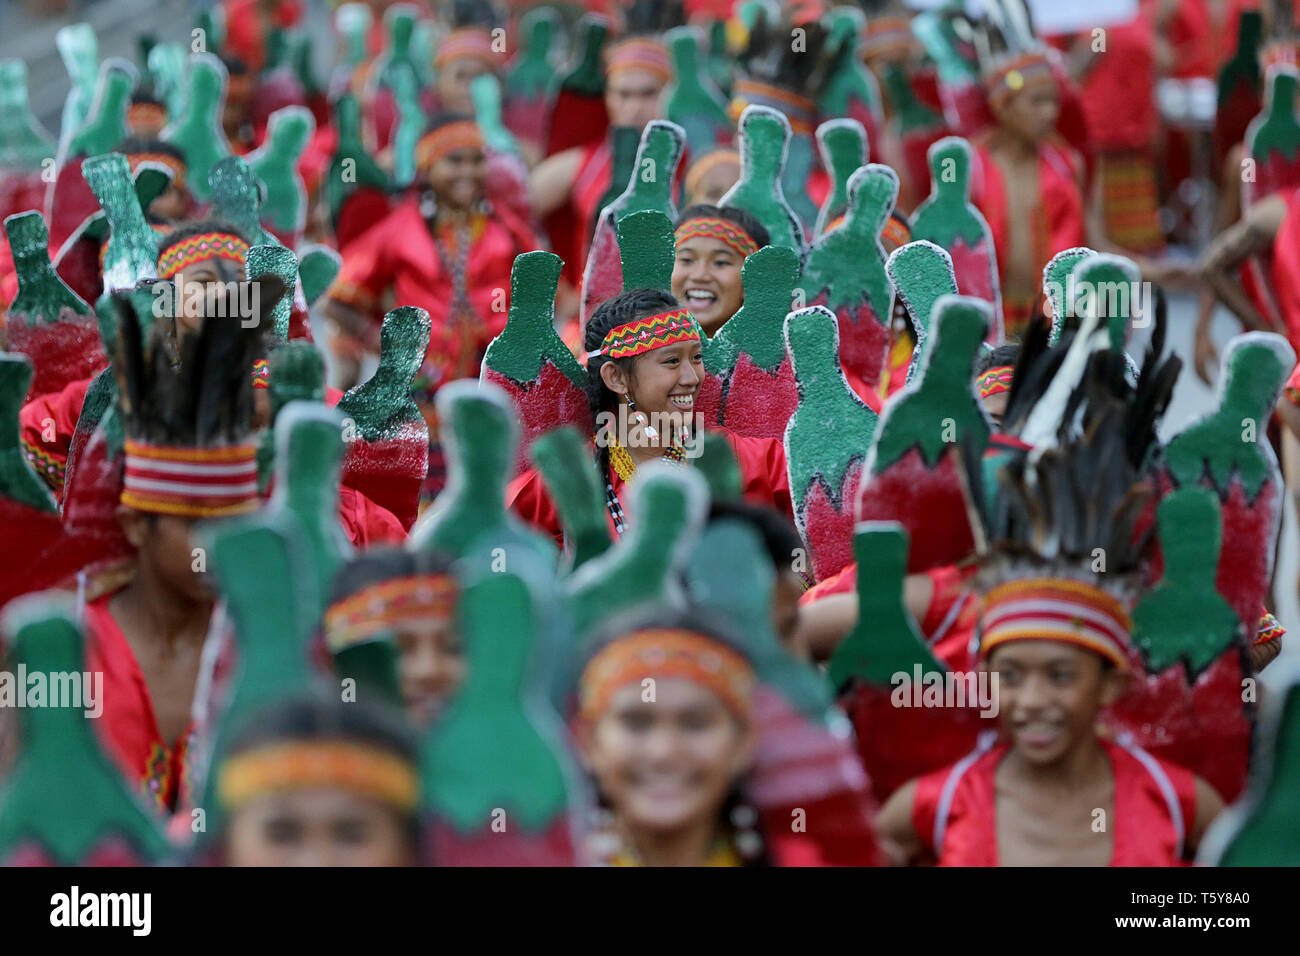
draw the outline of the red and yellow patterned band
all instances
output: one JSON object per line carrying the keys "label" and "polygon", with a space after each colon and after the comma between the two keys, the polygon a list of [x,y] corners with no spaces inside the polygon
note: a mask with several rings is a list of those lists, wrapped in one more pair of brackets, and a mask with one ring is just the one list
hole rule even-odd
{"label": "red and yellow patterned band", "polygon": [[209,448],[152,445],[128,439],[125,443],[125,471],[121,503],[138,511],[201,518],[219,517],[250,512],[258,506],[256,446],[252,444]]}
{"label": "red and yellow patterned band", "polygon": [[907,57],[916,46],[917,42],[908,17],[881,16],[868,19],[862,50],[863,59],[868,61],[878,58],[893,60]]}
{"label": "red and yellow patterned band", "polygon": [[985,597],[980,622],[980,658],[985,660],[998,645],[1014,641],[1030,640],[1063,642],[1086,648],[1108,659],[1121,669],[1129,668],[1131,618],[1119,600],[1104,590],[1078,581],[1056,578],[1026,578],[1005,583],[991,589]]}
{"label": "red and yellow patterned band", "polygon": [[198,262],[216,258],[222,258],[244,264],[249,248],[249,244],[236,236],[226,233],[213,232],[190,237],[168,248],[158,260],[158,278],[169,279]]}
{"label": "red and yellow patterned band", "polygon": [[620,72],[631,70],[642,70],[655,76],[667,84],[673,77],[673,70],[668,53],[663,44],[653,39],[642,37],[633,37],[614,44],[609,53],[606,70],[606,76],[612,76]]}
{"label": "red and yellow patterned band", "polygon": [[235,755],[221,764],[217,785],[218,796],[226,811],[236,810],[259,796],[288,790],[323,787],[349,790],[377,800],[404,812],[411,812],[418,804],[419,786],[416,768],[396,754],[360,744],[344,741],[292,741],[271,745]]}
{"label": "red and yellow patterned band", "polygon": [[259,359],[254,362],[252,374],[252,384],[255,389],[269,389],[270,385],[270,377],[269,360],[265,359]]}
{"label": "red and yellow patterned band", "polygon": [[131,171],[134,174],[142,164],[147,163],[160,165],[170,170],[172,177],[172,185],[184,188],[186,179],[186,165],[179,158],[163,153],[145,153],[132,154],[127,157]]}
{"label": "red and yellow patterned band", "polygon": [[758,250],[757,243],[742,229],[730,221],[714,217],[697,217],[682,223],[675,231],[675,241],[677,245],[694,238],[701,237],[715,239],[725,244],[743,259]]}
{"label": "red and yellow patterned band", "polygon": [[741,654],[717,640],[691,631],[676,629],[649,629],[631,633],[606,645],[586,664],[579,684],[580,714],[586,720],[597,720],[606,711],[615,692],[628,684],[639,684],[646,679],[684,679],[712,691],[738,719],[748,719],[756,678],[753,668]]}
{"label": "red and yellow patterned band", "polygon": [[440,43],[435,58],[435,67],[440,69],[448,63],[461,59],[470,58],[478,59],[493,66],[504,59],[493,51],[491,34],[485,29],[470,27],[455,30],[448,34]]}
{"label": "red and yellow patterned band", "polygon": [[991,105],[1000,106],[1016,94],[1029,87],[1050,85],[1054,87],[1056,82],[1049,61],[1043,53],[1029,52],[1016,57],[991,72],[984,80]]}
{"label": "red and yellow patterned band", "polygon": [[606,355],[611,358],[623,358],[636,356],[652,350],[685,341],[699,341],[699,332],[694,318],[687,309],[679,309],[624,324],[613,329],[603,338],[601,349],[591,353],[591,356]]}
{"label": "red and yellow patterned band", "polygon": [[791,125],[792,132],[798,135],[808,135],[812,133],[817,115],[816,103],[812,100],[779,87],[753,80],[737,79],[734,85],[734,94],[728,110],[733,122],[738,122],[745,108],[753,104],[771,107],[783,113]]}
{"label": "red and yellow patterned band", "polygon": [[1259,621],[1254,644],[1263,644],[1282,637],[1287,631],[1277,618],[1271,613],[1266,611]]}
{"label": "red and yellow patterned band", "polygon": [[327,610],[324,617],[324,629],[328,648],[332,653],[373,638],[404,621],[448,618],[455,613],[458,591],[456,579],[450,574],[404,576],[383,581],[338,601]]}
{"label": "red and yellow patterned band", "polygon": [[416,160],[418,169],[425,170],[441,159],[461,149],[483,149],[484,141],[477,124],[471,120],[461,120],[444,125],[428,133],[416,145]]}
{"label": "red and yellow patterned band", "polygon": [[991,367],[977,377],[975,383],[978,394],[981,399],[1005,392],[1010,390],[1014,372],[1013,365]]}
{"label": "red and yellow patterned band", "polygon": [[702,156],[691,165],[685,177],[685,188],[688,196],[693,196],[697,191],[704,177],[711,171],[721,165],[733,165],[738,168],[741,162],[739,153],[733,149],[717,149]]}

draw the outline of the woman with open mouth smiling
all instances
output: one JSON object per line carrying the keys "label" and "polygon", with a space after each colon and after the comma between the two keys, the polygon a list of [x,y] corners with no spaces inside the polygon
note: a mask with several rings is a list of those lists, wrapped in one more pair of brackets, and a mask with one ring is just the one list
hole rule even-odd
{"label": "woman with open mouth smiling", "polygon": [[[699,322],[676,298],[660,289],[629,290],[599,305],[588,323],[584,345],[588,353],[588,396],[598,429],[592,441],[597,450],[596,463],[605,486],[608,526],[612,537],[621,537],[626,527],[621,491],[640,465],[660,458],[685,463],[689,448],[697,448],[695,403],[705,376]],[[753,503],[773,506],[788,517],[793,514],[783,445],[779,440],[739,436],[719,427],[737,457],[745,497]],[[564,543],[560,519],[538,470],[528,468],[507,489],[507,503],[520,517]]]}
{"label": "woman with open mouth smiling", "polygon": [[741,272],[745,258],[770,242],[769,233],[754,216],[742,209],[699,204],[685,209],[679,218],[675,232],[676,258],[671,279],[671,289],[674,296],[691,310],[706,335],[711,338],[739,309],[745,300]]}

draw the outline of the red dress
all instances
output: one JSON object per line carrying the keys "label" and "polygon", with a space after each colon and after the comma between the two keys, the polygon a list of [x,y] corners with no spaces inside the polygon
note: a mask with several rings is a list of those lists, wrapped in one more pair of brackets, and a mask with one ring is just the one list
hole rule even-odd
{"label": "red dress", "polygon": [[61,391],[35,398],[21,408],[19,418],[20,435],[24,452],[32,466],[51,488],[57,497],[61,498],[68,456],[76,426],[92,378],[69,383]]}
{"label": "red dress", "polygon": [[[1158,759],[1135,746],[1102,740],[1114,777],[1114,802],[1111,824],[1113,845],[1110,866],[1173,866],[1182,864],[1186,830],[1196,816],[1195,776],[1183,768]],[[991,738],[958,763],[917,779],[911,819],[916,833],[943,866],[998,866],[995,787],[995,771],[1011,745],[992,745]]]}
{"label": "red dress", "polygon": [[287,29],[297,25],[303,13],[298,0],[280,0],[272,17],[273,23],[264,24],[260,9],[260,0],[228,0],[225,5],[226,27],[225,45],[228,51],[244,62],[255,75],[265,67],[267,31],[266,26]]}
{"label": "red dress", "polygon": [[[1053,255],[1065,249],[1086,245],[1086,234],[1083,198],[1079,190],[1077,161],[1068,146],[1054,137],[1040,144],[1038,168],[1039,199],[1032,225],[1033,275],[1039,275]],[[999,265],[999,280],[1002,284],[1005,325],[1008,337],[1018,335],[1030,318],[1037,303],[1036,296],[1027,301],[1013,302],[1007,294],[1006,283],[1010,228],[1006,186],[1001,169],[984,146],[979,145],[976,150],[978,159],[972,180],[972,202],[984,215],[989,224]]]}
{"label": "red dress", "polygon": [[103,712],[96,721],[106,750],[130,783],[138,786],[149,801],[163,811],[170,811],[177,802],[192,725],[176,741],[164,741],[159,730],[149,689],[130,644],[109,610],[110,593],[85,606],[84,622],[87,639],[87,671],[103,674],[102,700]]}
{"label": "red dress", "polygon": [[[728,441],[737,457],[742,477],[744,498],[754,504],[772,507],[789,517],[794,515],[783,444],[775,439],[746,437],[718,428]],[[531,467],[514,479],[507,488],[506,496],[507,506],[529,524],[550,535],[562,546],[564,537],[558,514],[540,473]],[[625,481],[610,467],[607,479],[626,511],[626,498],[622,491]],[[611,538],[617,538],[614,522],[607,508],[606,519]]]}
{"label": "red dress", "polygon": [[[398,303],[428,310],[432,328],[423,377],[430,392],[452,377],[477,377],[482,353],[506,324],[512,266],[516,255],[539,248],[539,242],[530,229],[503,207],[495,207],[489,216],[475,215],[470,237],[471,247],[465,260],[465,290],[473,314],[469,321],[457,321],[453,311],[455,285],[453,275],[443,264],[437,244],[419,208],[418,199],[408,199],[342,250],[344,262],[329,295],[381,321],[380,299],[390,287]],[[454,233],[446,229],[442,235],[450,265],[454,268],[459,254]]]}

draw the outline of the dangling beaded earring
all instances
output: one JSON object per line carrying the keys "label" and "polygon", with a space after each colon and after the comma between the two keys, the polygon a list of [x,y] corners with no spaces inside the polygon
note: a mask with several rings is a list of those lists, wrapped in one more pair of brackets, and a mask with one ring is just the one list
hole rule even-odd
{"label": "dangling beaded earring", "polygon": [[747,862],[751,863],[759,858],[763,851],[763,841],[758,828],[758,814],[753,807],[745,803],[739,803],[731,809],[730,820],[733,828],[735,847],[740,856]]}
{"label": "dangling beaded earring", "polygon": [[653,442],[657,442],[659,437],[657,430],[650,425],[647,416],[636,408],[635,402],[629,394],[627,397],[628,410],[630,414],[630,420],[632,424],[643,426],[646,436]]}

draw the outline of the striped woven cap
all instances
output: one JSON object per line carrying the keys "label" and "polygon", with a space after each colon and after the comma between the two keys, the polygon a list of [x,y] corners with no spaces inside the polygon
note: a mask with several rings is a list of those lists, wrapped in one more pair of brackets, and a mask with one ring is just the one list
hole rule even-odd
{"label": "striped woven cap", "polygon": [[258,501],[256,446],[252,444],[210,448],[153,445],[127,439],[125,443],[125,470],[124,485],[120,500],[124,505],[144,512],[202,518],[218,517],[249,512],[257,508]]}
{"label": "striped woven cap", "polygon": [[986,594],[980,624],[980,658],[985,659],[998,645],[1019,640],[1047,640],[1072,644],[1094,651],[1124,669],[1129,668],[1131,618],[1119,600],[1100,588],[1078,581],[1056,578],[1025,578],[1004,583],[993,588]]}

